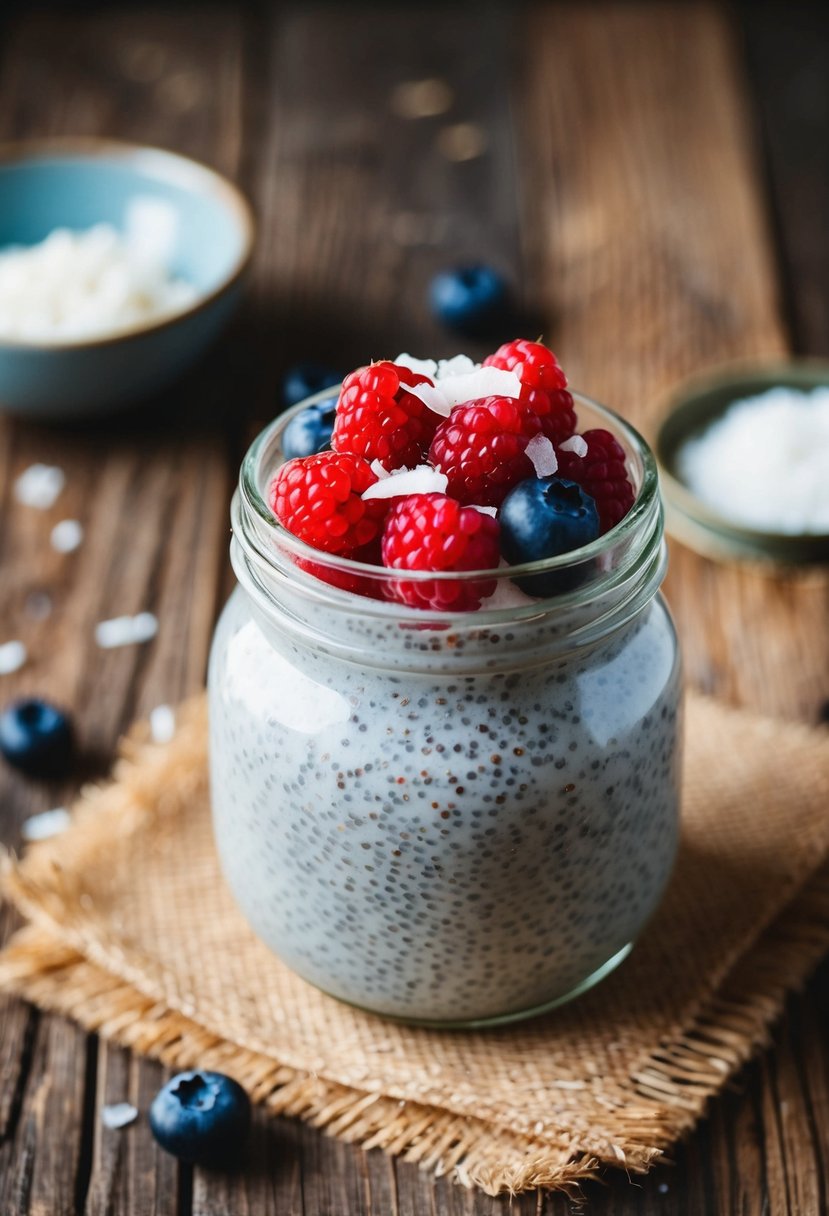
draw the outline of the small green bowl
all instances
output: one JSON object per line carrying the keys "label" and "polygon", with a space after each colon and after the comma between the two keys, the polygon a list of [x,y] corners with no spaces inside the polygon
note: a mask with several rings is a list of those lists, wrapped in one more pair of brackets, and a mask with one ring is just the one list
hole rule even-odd
{"label": "small green bowl", "polygon": [[678,454],[689,440],[696,438],[737,400],[756,395],[775,387],[787,387],[807,391],[820,386],[829,387],[829,362],[805,359],[755,364],[732,365],[684,385],[669,397],[656,437],[655,447],[666,511],[666,527],[670,535],[694,550],[717,560],[742,560],[798,565],[829,561],[829,533],[788,534],[755,530],[735,523],[695,496],[678,472]]}

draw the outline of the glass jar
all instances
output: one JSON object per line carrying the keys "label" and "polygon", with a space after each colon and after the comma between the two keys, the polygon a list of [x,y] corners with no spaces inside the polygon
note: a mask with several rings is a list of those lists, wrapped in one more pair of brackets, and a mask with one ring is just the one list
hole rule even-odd
{"label": "glass jar", "polygon": [[[581,428],[607,426],[624,445],[638,497],[626,518],[609,533],[572,554],[494,574],[496,594],[480,611],[451,614],[409,608],[380,598],[383,584],[399,574],[314,552],[279,526],[265,503],[267,488],[281,459],[281,435],[292,413],[282,416],[254,442],[244,462],[232,509],[232,561],[239,583],[218,624],[210,660],[210,761],[215,834],[224,874],[251,927],[287,965],[326,992],[369,1011],[417,1022],[473,1026],[520,1018],[550,1008],[595,984],[624,958],[660,899],[671,869],[678,838],[681,680],[675,631],[659,591],[665,565],[662,512],[653,457],[638,433],[609,411],[576,394]],[[515,594],[509,576],[555,575],[559,593],[539,601]],[[356,596],[346,589],[355,577],[379,597]],[[474,578],[406,572],[406,579]]]}

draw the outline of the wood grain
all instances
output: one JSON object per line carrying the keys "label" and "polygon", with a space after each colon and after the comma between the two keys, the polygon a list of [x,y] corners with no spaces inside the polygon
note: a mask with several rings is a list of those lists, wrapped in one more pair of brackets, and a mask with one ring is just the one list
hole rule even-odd
{"label": "wood grain", "polygon": [[[738,356],[825,349],[829,293],[821,201],[829,192],[824,158],[829,108],[821,108],[829,65],[829,27],[810,28],[803,5],[784,21],[779,5],[744,8],[752,92],[739,33],[718,6],[688,2],[460,4],[427,7],[290,3],[242,9],[221,3],[7,13],[0,53],[0,137],[76,132],[110,134],[173,146],[239,177],[253,194],[261,226],[250,309],[212,358],[150,411],[103,428],[47,429],[0,422],[0,640],[21,635],[30,647],[31,663],[1,690],[45,692],[76,709],[88,775],[104,772],[118,734],[133,717],[200,686],[213,619],[228,585],[226,506],[241,447],[277,406],[280,374],[294,360],[312,355],[348,367],[372,355],[454,353],[458,345],[429,316],[425,289],[436,268],[468,260],[493,262],[511,279],[531,337],[543,331],[560,352],[576,385],[653,427],[663,393],[692,371]],[[492,1200],[397,1161],[322,1138],[313,1128],[257,1116],[248,1166],[237,1176],[182,1170],[155,1148],[145,1119],[118,1133],[102,1128],[100,1105],[126,1099],[145,1109],[164,1071],[13,1002],[0,1007],[0,1212],[202,1216],[564,1216],[574,1209],[561,1194]],[[631,1184],[618,1174],[586,1191],[589,1212],[671,1216],[765,1211],[771,1216],[829,1211],[829,1063],[821,1031],[829,1014],[829,969],[824,969],[775,1034],[775,1051],[741,1075],[674,1161]],[[692,681],[730,700],[810,719],[829,694],[826,575],[787,578],[715,565],[674,546],[669,587]],[[37,786],[2,773],[3,838],[17,845],[24,816],[69,799],[73,785]],[[54,461],[68,472],[68,488],[45,516],[14,504],[12,479],[34,460]],[[150,646],[97,651],[91,630],[102,617],[145,609],[159,615],[160,635]],[[403,117],[399,86],[431,79],[447,85],[447,108],[426,118]],[[50,527],[65,516],[82,520],[87,538],[77,554],[59,556],[48,545]],[[32,619],[32,595],[47,592],[54,611],[45,621]]]}

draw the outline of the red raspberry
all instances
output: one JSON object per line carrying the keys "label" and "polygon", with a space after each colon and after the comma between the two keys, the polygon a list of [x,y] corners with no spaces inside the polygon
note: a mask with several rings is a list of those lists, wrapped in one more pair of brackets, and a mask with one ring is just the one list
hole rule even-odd
{"label": "red raspberry", "polygon": [[326,552],[348,554],[372,541],[381,532],[388,505],[383,499],[363,501],[360,495],[378,479],[367,462],[353,455],[329,451],[293,459],[282,465],[271,485],[269,499],[275,515],[288,531],[311,546]]}
{"label": "red raspberry", "polygon": [[364,457],[368,461],[378,458],[389,471],[403,467],[413,467],[422,462],[441,417],[415,396],[405,391],[405,386],[432,382],[425,376],[385,360],[353,372],[345,379],[338,402],[331,443],[334,450]]}
{"label": "red raspberry", "polygon": [[562,442],[575,433],[577,423],[572,395],[566,389],[567,379],[553,352],[543,344],[522,339],[517,339],[503,345],[484,360],[484,366],[491,366],[515,372],[521,382],[520,398],[540,417],[543,433],[555,443]]}
{"label": "red raspberry", "polygon": [[[367,577],[355,572],[349,572],[333,569],[308,559],[296,558],[296,563],[299,568],[326,583],[342,590],[368,598],[383,599],[381,577]],[[350,559],[374,566],[383,566],[379,536],[367,546],[347,554]]]}
{"label": "red raspberry", "polygon": [[[388,568],[407,570],[456,571],[495,569],[499,563],[499,525],[495,519],[442,494],[432,492],[409,496],[396,502],[388,516],[382,539],[383,562]],[[481,600],[495,591],[496,580],[475,580],[393,581],[388,588],[389,596],[413,607],[450,611],[465,611],[479,608]]]}
{"label": "red raspberry", "polygon": [[437,430],[429,451],[429,461],[448,476],[447,492],[462,503],[499,506],[511,487],[534,473],[533,465],[523,453],[529,439],[541,431],[541,421],[528,406],[516,399],[498,396],[491,396],[456,406]]}
{"label": "red raspberry", "polygon": [[626,470],[624,450],[612,434],[604,429],[592,429],[582,434],[589,450],[583,458],[570,451],[557,450],[558,465],[557,476],[577,483],[595,500],[598,511],[602,535],[625,516],[634,502],[635,493]]}

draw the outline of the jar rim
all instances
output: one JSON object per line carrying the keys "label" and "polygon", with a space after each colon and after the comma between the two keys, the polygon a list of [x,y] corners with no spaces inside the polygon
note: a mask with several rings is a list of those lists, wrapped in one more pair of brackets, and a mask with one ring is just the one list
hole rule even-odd
{"label": "jar rim", "polygon": [[[510,580],[561,571],[602,558],[635,533],[659,505],[659,483],[656,459],[647,442],[638,430],[614,411],[582,393],[571,390],[576,405],[582,404],[599,417],[625,448],[627,457],[635,456],[641,466],[640,481],[634,502],[625,516],[605,533],[586,545],[551,558],[485,570],[455,571],[397,570],[319,551],[290,533],[272,512],[260,487],[264,463],[274,443],[294,416],[309,406],[333,397],[337,386],[317,392],[281,414],[259,433],[250,446],[241,464],[238,490],[244,509],[263,525],[293,558],[313,563],[324,570],[383,581],[405,577],[406,582]],[[268,561],[269,555],[256,545],[260,557]],[[438,615],[457,616],[457,610],[449,610]],[[327,591],[337,590],[326,583]],[[563,596],[552,597],[557,603]]]}

